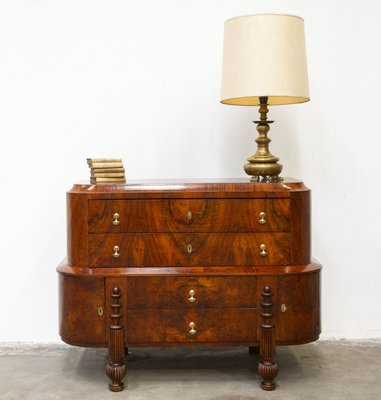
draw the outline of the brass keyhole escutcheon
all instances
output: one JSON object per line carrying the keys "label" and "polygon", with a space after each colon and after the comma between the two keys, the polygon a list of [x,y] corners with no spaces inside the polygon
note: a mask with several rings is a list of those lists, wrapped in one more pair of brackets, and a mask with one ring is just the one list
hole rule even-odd
{"label": "brass keyhole escutcheon", "polygon": [[287,307],[286,304],[282,304],[281,307],[281,312],[284,313],[287,311]]}
{"label": "brass keyhole escutcheon", "polygon": [[98,307],[98,311],[97,309],[98,314],[100,317],[103,316],[104,310],[102,306]]}
{"label": "brass keyhole escutcheon", "polygon": [[192,211],[188,210],[187,215],[187,219],[190,220],[192,219]]}
{"label": "brass keyhole escutcheon", "polygon": [[195,335],[197,331],[194,329],[196,326],[197,325],[193,322],[190,322],[189,325],[190,331],[189,329],[189,334],[194,335]]}
{"label": "brass keyhole escutcheon", "polygon": [[119,225],[120,222],[119,219],[120,218],[119,213],[114,213],[113,216],[113,225]]}
{"label": "brass keyhole escutcheon", "polygon": [[263,225],[266,224],[266,213],[264,212],[260,212],[259,215],[259,224]]}
{"label": "brass keyhole escutcheon", "polygon": [[196,301],[196,298],[194,297],[195,295],[195,290],[191,289],[189,292],[189,296],[191,297],[188,298],[189,302],[191,302],[192,303]]}
{"label": "brass keyhole escutcheon", "polygon": [[267,248],[265,244],[261,244],[260,247],[260,251],[261,249],[260,255],[263,257],[267,256],[268,252],[267,254]]}
{"label": "brass keyhole escutcheon", "polygon": [[113,252],[113,257],[116,258],[118,258],[120,256],[119,251],[120,250],[119,246],[115,245],[113,248],[114,254]]}
{"label": "brass keyhole escutcheon", "polygon": [[187,247],[187,251],[190,255],[192,253],[193,249],[192,245],[190,244],[188,244]]}

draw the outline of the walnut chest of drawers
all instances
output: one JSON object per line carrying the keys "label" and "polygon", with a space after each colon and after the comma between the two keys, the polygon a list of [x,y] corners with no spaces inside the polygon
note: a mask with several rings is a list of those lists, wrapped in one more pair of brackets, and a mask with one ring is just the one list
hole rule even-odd
{"label": "walnut chest of drawers", "polygon": [[108,347],[110,360],[106,372],[111,381],[109,386],[112,391],[122,390],[126,367],[124,359],[125,348],[143,346],[246,346],[253,352],[259,349],[260,357],[258,372],[263,378],[262,389],[274,390],[278,366],[275,360],[276,345],[300,344],[317,340],[320,333],[320,265],[310,257],[310,191],[299,181],[287,179],[279,183],[251,183],[244,180],[198,181],[146,181],[101,185],[76,184],[67,194],[68,248],[67,258],[57,267],[60,281],[60,333],[62,340],[70,344],[87,347]]}

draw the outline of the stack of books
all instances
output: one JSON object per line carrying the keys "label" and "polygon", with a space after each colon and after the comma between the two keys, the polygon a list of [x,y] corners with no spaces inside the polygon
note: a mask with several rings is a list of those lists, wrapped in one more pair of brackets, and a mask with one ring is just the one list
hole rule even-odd
{"label": "stack of books", "polygon": [[123,165],[122,159],[106,159],[88,158],[87,163],[91,170],[91,175],[90,180],[91,184],[106,183],[126,183],[125,175],[125,171]]}

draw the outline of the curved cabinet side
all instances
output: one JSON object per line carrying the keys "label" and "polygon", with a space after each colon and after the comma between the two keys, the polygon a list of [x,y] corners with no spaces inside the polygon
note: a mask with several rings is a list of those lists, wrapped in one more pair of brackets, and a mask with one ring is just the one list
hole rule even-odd
{"label": "curved cabinet side", "polygon": [[76,277],[59,274],[59,332],[63,341],[69,344],[87,347],[107,347],[107,343],[105,327],[105,297],[104,278],[82,277]]}
{"label": "curved cabinet side", "polygon": [[292,275],[279,277],[278,295],[278,314],[276,332],[277,344],[301,344],[311,342],[317,340],[321,332],[320,319],[320,271],[313,273]]}
{"label": "curved cabinet side", "polygon": [[68,192],[66,196],[67,202],[67,260],[69,265],[74,265],[78,267],[84,267],[88,265],[88,197],[84,194],[79,194]]}
{"label": "curved cabinet side", "polygon": [[308,189],[301,191],[292,191],[290,196],[291,206],[290,205],[291,213],[291,236],[292,240],[291,247],[291,264],[296,265],[303,265],[311,262],[311,237],[310,230],[311,232],[310,194],[310,190]]}

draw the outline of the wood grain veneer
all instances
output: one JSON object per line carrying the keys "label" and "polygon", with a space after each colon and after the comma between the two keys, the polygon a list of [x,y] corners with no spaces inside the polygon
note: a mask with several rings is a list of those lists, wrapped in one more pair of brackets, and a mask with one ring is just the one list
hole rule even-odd
{"label": "wood grain veneer", "polygon": [[[113,233],[134,232],[138,233],[153,232],[230,232],[246,232],[261,231],[266,232],[289,231],[290,212],[288,199],[229,199],[171,199],[163,200],[154,199],[150,200],[89,200],[89,233]],[[118,225],[113,224],[113,214],[118,212],[119,218]],[[265,224],[260,223],[260,212],[265,212]]]}
{"label": "wood grain veneer", "polygon": [[301,181],[287,179],[280,183],[255,184],[243,180],[231,180],[131,181],[126,184],[91,185],[84,183],[75,185],[67,194],[68,256],[57,268],[60,278],[60,335],[65,342],[78,346],[109,347],[109,361],[106,370],[112,392],[122,390],[126,367],[124,360],[125,348],[133,346],[247,346],[253,351],[260,349],[259,373],[263,378],[262,389],[274,390],[278,366],[275,360],[276,345],[307,343],[318,339],[320,332],[320,263],[311,259],[310,232],[310,192]]}
{"label": "wood grain veneer", "polygon": [[[201,265],[205,266],[222,265],[286,265],[290,263],[290,239],[288,233],[232,234],[180,234],[176,233],[164,234],[153,233],[149,234],[129,234],[89,235],[89,267],[149,267],[194,266]],[[261,256],[261,244],[266,244],[266,256]],[[119,247],[117,258],[113,257],[115,244]]]}

